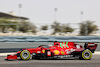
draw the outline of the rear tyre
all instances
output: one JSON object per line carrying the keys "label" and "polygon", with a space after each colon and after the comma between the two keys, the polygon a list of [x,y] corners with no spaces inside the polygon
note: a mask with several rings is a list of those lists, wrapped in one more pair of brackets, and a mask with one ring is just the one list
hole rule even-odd
{"label": "rear tyre", "polygon": [[92,56],[92,52],[88,49],[86,49],[82,51],[80,56],[79,59],[84,60],[90,60]]}
{"label": "rear tyre", "polygon": [[23,50],[20,54],[20,58],[23,60],[29,60],[30,58],[30,52],[27,50]]}

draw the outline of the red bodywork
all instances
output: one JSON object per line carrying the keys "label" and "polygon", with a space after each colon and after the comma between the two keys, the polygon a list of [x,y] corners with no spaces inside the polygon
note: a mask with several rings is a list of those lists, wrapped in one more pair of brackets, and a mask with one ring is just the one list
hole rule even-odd
{"label": "red bodywork", "polygon": [[[36,53],[37,54],[46,54],[47,57],[53,56],[51,57],[55,56],[68,55],[75,55],[72,53],[76,53],[74,54],[79,53],[82,51],[86,48],[87,48],[91,50],[92,51],[93,50],[94,52],[95,48],[96,50],[97,44],[92,43],[88,43],[88,46],[87,44],[84,49],[81,45],[76,44],[73,42],[54,42],[54,45],[46,47],[46,48],[42,46],[40,46],[36,48],[31,48],[23,49],[20,51],[12,55],[8,55],[5,59],[7,60],[18,59],[19,55],[20,55],[21,51],[26,50],[27,50],[31,53],[30,54]],[[89,44],[93,44],[92,46],[90,45]]]}

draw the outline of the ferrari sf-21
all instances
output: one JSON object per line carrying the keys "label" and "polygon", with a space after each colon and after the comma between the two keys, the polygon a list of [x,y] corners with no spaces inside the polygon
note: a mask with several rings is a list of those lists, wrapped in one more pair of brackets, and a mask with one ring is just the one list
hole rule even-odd
{"label": "ferrari sf-21", "polygon": [[59,58],[74,57],[78,57],[79,59],[88,60],[92,58],[92,52],[93,54],[97,47],[97,44],[91,43],[85,43],[84,47],[78,44],[76,44],[73,42],[59,42],[55,41],[53,45],[40,45],[39,47],[35,48],[25,48],[27,49],[24,48],[17,52],[17,53],[10,55],[6,55],[8,56],[4,59],[7,60],[14,60],[19,59],[23,60],[36,59],[55,59]]}

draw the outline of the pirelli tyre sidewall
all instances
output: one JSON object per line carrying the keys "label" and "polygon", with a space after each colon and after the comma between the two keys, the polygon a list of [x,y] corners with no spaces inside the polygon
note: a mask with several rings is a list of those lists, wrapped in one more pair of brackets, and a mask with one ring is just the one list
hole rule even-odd
{"label": "pirelli tyre sidewall", "polygon": [[90,60],[92,56],[92,52],[88,49],[84,49],[86,50],[82,51],[81,55],[82,53],[81,57],[82,55],[82,59],[86,60]]}
{"label": "pirelli tyre sidewall", "polygon": [[20,58],[23,60],[29,60],[30,58],[30,52],[27,50],[23,50],[20,54]]}

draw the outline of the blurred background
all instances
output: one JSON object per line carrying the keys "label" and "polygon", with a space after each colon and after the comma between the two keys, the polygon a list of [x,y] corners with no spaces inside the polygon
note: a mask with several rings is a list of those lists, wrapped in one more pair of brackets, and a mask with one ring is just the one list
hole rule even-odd
{"label": "blurred background", "polygon": [[[46,44],[47,46],[47,41],[49,45],[53,43],[49,43],[49,42],[58,41],[63,41],[82,42],[94,42],[99,43],[100,41],[100,11],[99,7],[100,5],[100,1],[98,0],[0,0],[0,48],[24,48],[24,47],[26,48],[34,46],[37,47],[36,44],[41,45]],[[24,42],[29,42],[27,43]],[[19,43],[19,47],[18,45]],[[26,47],[25,45],[26,43]],[[16,45],[18,46],[15,46]]]}
{"label": "blurred background", "polygon": [[43,35],[44,36],[88,36],[86,35],[91,36],[93,35],[98,36],[100,35],[100,19],[99,21],[100,14],[99,16],[100,9],[98,8],[100,5],[100,1],[98,0],[81,0],[83,1],[77,0],[43,0],[8,0],[10,1],[4,0],[0,0],[0,34],[2,36],[21,36],[39,36]]}

